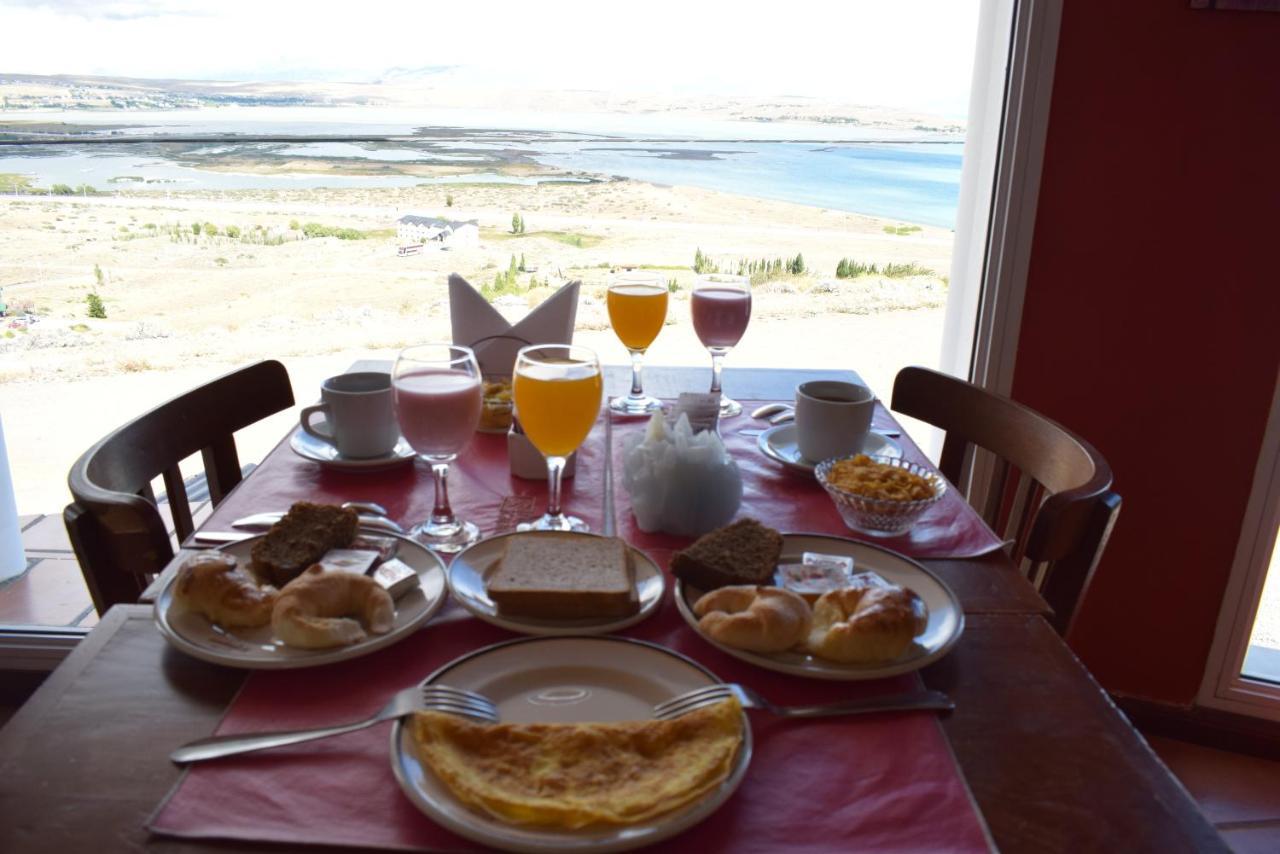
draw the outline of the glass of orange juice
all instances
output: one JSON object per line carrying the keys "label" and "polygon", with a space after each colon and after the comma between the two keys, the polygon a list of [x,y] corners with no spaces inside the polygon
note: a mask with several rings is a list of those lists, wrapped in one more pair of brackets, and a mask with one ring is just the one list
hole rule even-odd
{"label": "glass of orange juice", "polygon": [[640,271],[629,271],[616,276],[607,292],[607,308],[614,331],[632,357],[632,385],[629,395],[616,397],[609,402],[610,411],[625,415],[644,415],[663,408],[660,400],[644,393],[642,382],[642,363],[645,352],[656,338],[665,322],[668,302],[668,289],[665,280],[658,274]]}
{"label": "glass of orange juice", "polygon": [[561,509],[561,478],[567,458],[585,440],[600,412],[603,388],[601,367],[596,354],[583,346],[558,345],[533,345],[522,348],[516,356],[513,381],[513,398],[516,418],[530,441],[547,458],[549,495],[547,512],[539,519],[518,525],[518,530],[588,531],[589,526],[579,518],[565,515]]}

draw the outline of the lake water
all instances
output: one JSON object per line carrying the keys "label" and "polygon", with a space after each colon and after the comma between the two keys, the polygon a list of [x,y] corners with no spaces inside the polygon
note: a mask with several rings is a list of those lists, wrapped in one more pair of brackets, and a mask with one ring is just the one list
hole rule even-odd
{"label": "lake water", "polygon": [[[203,189],[397,187],[436,183],[499,182],[528,184],[547,179],[495,174],[494,164],[514,156],[581,175],[619,176],[666,185],[684,185],[945,227],[954,226],[963,146],[932,134],[816,124],[736,122],[675,115],[633,115],[357,108],[223,108],[175,111],[0,111],[0,119],[128,126],[124,133],[162,135],[321,135],[407,137],[425,128],[416,139],[384,142],[214,143],[205,146],[177,145],[0,148],[0,171],[33,176],[39,186],[88,184],[96,188]],[[191,158],[249,152],[257,159],[347,158],[388,164],[417,163],[472,167],[466,174],[430,178],[402,175],[338,176],[330,174],[245,174],[199,169]]]}

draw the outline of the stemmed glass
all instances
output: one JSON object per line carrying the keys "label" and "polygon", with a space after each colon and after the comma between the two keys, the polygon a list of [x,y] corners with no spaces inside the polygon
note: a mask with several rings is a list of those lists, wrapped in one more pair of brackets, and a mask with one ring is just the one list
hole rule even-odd
{"label": "stemmed glass", "polygon": [[741,414],[741,405],[723,394],[721,384],[724,355],[741,340],[749,323],[752,299],[749,279],[743,276],[709,274],[698,276],[693,289],[691,299],[692,320],[696,334],[712,356],[712,381],[710,392],[720,395],[720,417],[725,418]]}
{"label": "stemmed glass", "polygon": [[459,551],[479,539],[479,529],[475,524],[457,518],[450,507],[447,486],[448,466],[469,442],[479,422],[482,403],[481,374],[473,351],[467,347],[443,344],[425,344],[407,348],[398,355],[392,374],[394,403],[402,434],[422,459],[430,465],[435,478],[435,499],[431,516],[411,530],[410,537],[436,552],[451,553]]}
{"label": "stemmed glass", "polygon": [[611,323],[618,337],[630,353],[632,362],[632,385],[629,395],[616,397],[609,402],[610,411],[624,415],[644,415],[662,408],[661,401],[643,392],[641,371],[644,354],[660,332],[665,322],[668,302],[668,290],[665,280],[658,274],[636,271],[618,275],[607,290],[607,307]]}
{"label": "stemmed glass", "polygon": [[600,362],[593,350],[573,345],[531,345],[520,350],[516,358],[513,381],[513,394],[516,418],[531,442],[547,458],[549,495],[547,512],[539,519],[518,525],[518,530],[588,531],[589,526],[579,518],[564,515],[561,509],[561,478],[567,458],[587,437],[600,411],[603,386]]}

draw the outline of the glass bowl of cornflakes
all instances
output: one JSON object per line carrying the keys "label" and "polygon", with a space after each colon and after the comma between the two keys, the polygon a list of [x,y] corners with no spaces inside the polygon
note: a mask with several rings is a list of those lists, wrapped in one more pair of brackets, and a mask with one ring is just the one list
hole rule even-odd
{"label": "glass bowl of cornflakes", "polygon": [[907,533],[928,509],[942,499],[947,487],[945,480],[929,468],[897,458],[860,455],[828,459],[816,467],[815,475],[832,499],[843,520],[851,529],[874,536],[891,537]]}

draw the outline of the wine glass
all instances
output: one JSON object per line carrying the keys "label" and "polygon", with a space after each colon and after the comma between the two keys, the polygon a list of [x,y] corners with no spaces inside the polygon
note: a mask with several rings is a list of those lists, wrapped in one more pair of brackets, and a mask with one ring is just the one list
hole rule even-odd
{"label": "wine glass", "polygon": [[663,408],[660,400],[643,392],[641,372],[643,358],[647,349],[656,338],[665,322],[668,300],[668,290],[665,280],[659,274],[635,271],[618,275],[607,290],[607,307],[611,323],[618,337],[630,353],[632,362],[632,385],[629,395],[616,397],[609,402],[610,411],[625,415],[644,415]]}
{"label": "wine glass", "polygon": [[549,495],[547,512],[539,519],[517,525],[518,530],[588,531],[589,526],[580,519],[564,515],[561,509],[561,478],[567,458],[587,437],[600,411],[603,387],[601,368],[596,354],[587,348],[573,345],[531,345],[520,350],[517,355],[513,380],[513,394],[516,418],[531,442],[547,458]]}
{"label": "wine glass", "polygon": [[448,466],[469,442],[479,422],[482,403],[481,374],[473,351],[467,347],[444,344],[426,344],[406,348],[400,353],[393,368],[393,397],[401,431],[408,442],[433,471],[435,482],[435,499],[431,516],[410,530],[410,537],[436,552],[451,553],[459,551],[479,539],[479,529],[475,524],[457,518],[450,507],[447,486]]}
{"label": "wine glass", "polygon": [[716,274],[698,275],[692,292],[691,301],[692,320],[696,334],[712,356],[712,381],[710,392],[720,395],[720,416],[725,418],[739,415],[742,410],[741,404],[724,395],[721,386],[723,359],[729,350],[739,342],[749,323],[752,299],[749,278],[742,276]]}

